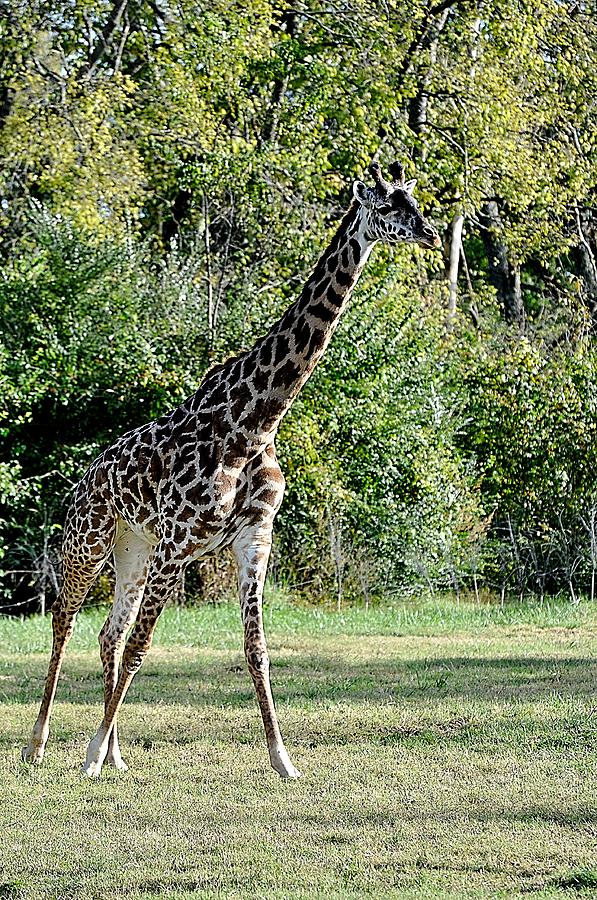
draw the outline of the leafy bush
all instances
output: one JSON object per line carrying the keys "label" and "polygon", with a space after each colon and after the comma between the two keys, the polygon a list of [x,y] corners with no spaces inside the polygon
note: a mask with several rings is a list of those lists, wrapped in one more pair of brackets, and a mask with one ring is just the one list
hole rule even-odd
{"label": "leafy bush", "polygon": [[555,348],[498,330],[492,338],[466,336],[460,343],[457,375],[466,399],[466,426],[457,440],[464,453],[476,459],[484,503],[492,517],[493,563],[492,582],[504,589],[545,592],[563,588],[593,593],[590,587],[595,566],[595,512],[597,457],[597,360],[589,339]]}

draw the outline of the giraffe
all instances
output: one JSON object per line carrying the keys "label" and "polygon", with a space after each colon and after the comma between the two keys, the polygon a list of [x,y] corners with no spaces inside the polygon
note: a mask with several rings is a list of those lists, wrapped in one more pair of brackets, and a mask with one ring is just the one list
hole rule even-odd
{"label": "giraffe", "polygon": [[117,736],[117,716],[128,689],[149,650],[156,622],[188,562],[230,545],[237,563],[245,657],[261,711],[271,766],[283,778],[299,777],[282,740],[272,693],[262,611],[262,597],[272,538],[273,521],[283,498],[285,479],[277,462],[274,441],[281,421],[324,353],[375,243],[411,242],[430,249],[442,246],[437,232],[423,217],[412,194],[416,180],[405,181],[403,165],[394,162],[389,168],[391,182],[385,179],[376,161],[369,168],[374,186],[354,181],[352,203],[296,301],[250,350],[208,371],[198,389],[173,412],[125,434],[94,461],[76,488],[65,522],[63,544],[63,586],[52,611],[53,644],[40,711],[27,746],[21,751],[24,762],[41,763],[49,734],[49,720],[63,658],[82,602],[110,554],[114,557],[116,579],[114,603],[98,638],[104,677],[104,714],[98,731],[89,743],[83,772],[91,777],[99,776],[104,762],[125,771]]}

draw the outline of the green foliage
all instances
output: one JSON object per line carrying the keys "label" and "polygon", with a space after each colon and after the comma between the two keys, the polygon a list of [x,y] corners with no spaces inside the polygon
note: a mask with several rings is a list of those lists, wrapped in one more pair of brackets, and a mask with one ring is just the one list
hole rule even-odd
{"label": "green foliage", "polygon": [[557,511],[577,509],[584,498],[589,498],[595,487],[594,475],[597,465],[597,359],[584,342],[572,349],[549,348],[523,338],[514,340],[503,334],[489,340],[467,340],[467,346],[461,349],[461,379],[468,401],[466,410],[468,425],[463,439],[469,452],[483,462],[482,485],[483,493],[494,508],[507,508],[524,527],[547,520]]}
{"label": "green foliage", "polygon": [[2,336],[0,379],[3,387],[0,433],[7,460],[2,467],[5,566],[19,574],[24,568],[23,556],[38,558],[42,534],[53,533],[61,522],[70,488],[103,446],[119,433],[143,423],[175,405],[191,392],[207,366],[202,296],[194,289],[192,259],[181,260],[175,250],[161,261],[152,262],[144,245],[122,244],[75,230],[70,223],[43,210],[36,212],[18,258],[0,276],[0,329]]}
{"label": "green foliage", "polygon": [[[597,507],[595,484],[597,433],[597,361],[590,342],[582,341],[572,347],[554,348],[499,332],[491,340],[465,337],[461,344],[458,376],[467,398],[466,415],[467,426],[459,437],[459,445],[478,462],[481,492],[494,520],[495,530],[503,533],[515,556],[535,556],[534,565],[528,567],[532,588],[543,592],[546,587],[574,582],[588,593],[594,594],[595,552],[595,518]],[[522,588],[528,574],[518,570],[516,578]]]}
{"label": "green foliage", "polygon": [[[326,357],[280,431],[280,451],[289,489],[280,517],[274,571],[277,578],[317,596],[374,595],[413,588],[585,589],[594,579],[594,330],[597,319],[596,132],[594,110],[597,25],[588,7],[548,0],[482,4],[374,3],[356,0],[325,10],[296,2],[283,9],[268,0],[158,3],[18,3],[5,0],[0,18],[0,401],[3,568],[37,580],[61,523],[67,492],[100,448],[122,432],[167,410],[195,389],[206,367],[252,344],[294,297],[348,201],[350,183],[379,151],[382,163],[399,156],[419,179],[417,197],[445,232],[448,258],[455,214],[465,214],[464,239],[448,323],[443,260],[416,252],[377,253]],[[505,326],[506,293],[521,288],[518,320]],[[487,203],[495,204],[498,219],[487,226]],[[7,592],[19,581],[15,574],[4,579]],[[496,279],[496,260],[502,262],[502,285]]]}

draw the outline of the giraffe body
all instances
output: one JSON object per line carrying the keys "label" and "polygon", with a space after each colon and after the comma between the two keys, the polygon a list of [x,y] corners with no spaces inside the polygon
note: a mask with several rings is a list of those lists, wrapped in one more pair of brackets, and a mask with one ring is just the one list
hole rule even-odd
{"label": "giraffe body", "polygon": [[407,241],[438,247],[439,237],[419,213],[398,167],[393,184],[386,182],[374,164],[375,188],[355,182],[355,200],[296,302],[253,348],[209,372],[196,392],[170,414],[125,434],[95,460],[77,487],[65,523],[63,547],[63,587],[53,610],[54,641],[41,709],[23,758],[30,763],[42,761],[49,732],[49,718],[63,657],[79,608],[109,555],[114,554],[116,585],[114,604],[99,637],[105,689],[104,718],[88,749],[84,773],[99,776],[103,762],[125,770],[118,744],[116,717],[128,688],[149,649],[157,619],[190,561],[231,545],[238,566],[245,653],[261,710],[272,767],[283,777],[298,777],[280,735],[269,679],[269,661],[263,628],[262,599],[274,519],[284,494],[284,478],[276,459],[274,439],[281,420],[322,356],[374,244],[379,240],[391,243]]}

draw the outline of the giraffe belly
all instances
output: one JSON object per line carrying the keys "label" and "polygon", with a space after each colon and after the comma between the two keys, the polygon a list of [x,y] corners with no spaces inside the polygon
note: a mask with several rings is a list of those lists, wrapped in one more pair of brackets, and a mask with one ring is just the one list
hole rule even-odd
{"label": "giraffe belly", "polygon": [[119,516],[133,532],[144,538],[151,544],[157,544],[161,537],[160,518],[159,512],[155,505],[146,502],[134,496],[131,491],[113,495],[114,506]]}

